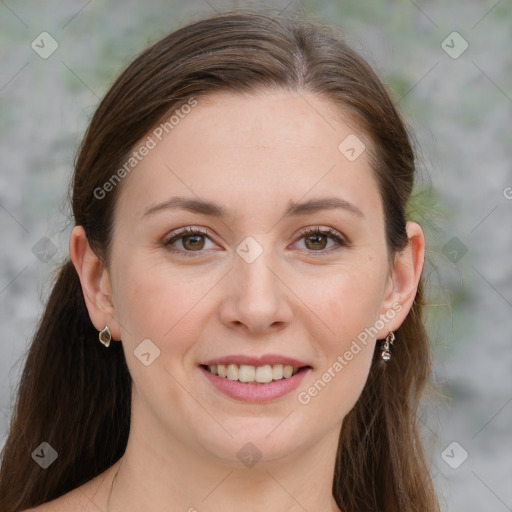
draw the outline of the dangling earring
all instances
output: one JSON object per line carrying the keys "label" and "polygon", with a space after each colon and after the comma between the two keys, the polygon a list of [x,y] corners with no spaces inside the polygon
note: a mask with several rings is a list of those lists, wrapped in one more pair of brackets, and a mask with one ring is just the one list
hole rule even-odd
{"label": "dangling earring", "polygon": [[386,361],[390,360],[391,356],[391,354],[389,350],[395,339],[394,333],[391,331],[387,336],[385,340],[382,348],[381,357],[384,361]]}
{"label": "dangling earring", "polygon": [[107,324],[100,332],[99,330],[99,340],[101,343],[107,347],[109,347],[111,339],[111,333],[109,328]]}

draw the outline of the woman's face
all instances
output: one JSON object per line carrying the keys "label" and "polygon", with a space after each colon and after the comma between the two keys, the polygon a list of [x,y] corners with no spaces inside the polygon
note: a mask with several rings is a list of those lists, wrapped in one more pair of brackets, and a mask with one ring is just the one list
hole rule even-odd
{"label": "woman's face", "polygon": [[[312,93],[270,92],[252,97],[225,93],[196,98],[198,104],[172,124],[152,132],[141,143],[151,147],[124,180],[116,206],[109,282],[116,316],[110,325],[121,339],[134,386],[134,420],[150,434],[175,439],[200,455],[239,462],[239,450],[250,441],[268,461],[313,446],[338,433],[343,419],[357,401],[367,378],[376,341],[398,327],[405,314],[395,298],[386,245],[382,201],[368,158],[369,141],[364,134],[335,119],[333,103]],[[302,368],[290,378],[285,366]],[[226,364],[227,377],[220,377],[222,362]],[[249,381],[273,378],[272,382],[258,384]],[[328,234],[302,233],[317,228]]]}

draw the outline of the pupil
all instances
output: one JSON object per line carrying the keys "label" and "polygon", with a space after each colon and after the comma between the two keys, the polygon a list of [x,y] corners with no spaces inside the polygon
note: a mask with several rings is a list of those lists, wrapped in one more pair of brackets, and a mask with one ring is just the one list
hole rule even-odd
{"label": "pupil", "polygon": [[[318,241],[318,239],[323,237],[325,240],[325,236],[321,234],[316,234],[318,235],[313,235],[309,236],[306,240],[316,239],[317,243]],[[325,242],[324,244],[320,246],[315,242],[313,245],[313,248],[319,248],[319,246],[322,250],[325,246]]]}
{"label": "pupil", "polygon": [[[197,241],[201,242],[202,237],[199,235],[191,235],[186,237],[185,236],[185,241],[184,246],[186,247],[188,242],[192,239],[194,239],[196,240],[192,242],[192,244],[191,248],[197,248],[201,249],[203,245],[199,245],[198,247]],[[204,242],[203,240],[203,244],[204,246]]]}

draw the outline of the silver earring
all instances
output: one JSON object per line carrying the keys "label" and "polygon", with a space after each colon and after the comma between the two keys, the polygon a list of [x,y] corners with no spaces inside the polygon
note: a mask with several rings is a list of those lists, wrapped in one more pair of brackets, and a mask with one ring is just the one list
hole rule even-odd
{"label": "silver earring", "polygon": [[107,324],[100,332],[99,330],[99,340],[104,346],[109,347],[111,339],[112,339],[110,330]]}
{"label": "silver earring", "polygon": [[386,361],[390,360],[391,356],[391,354],[389,350],[395,339],[394,333],[391,331],[387,336],[384,342],[381,353],[381,358],[385,361]]}

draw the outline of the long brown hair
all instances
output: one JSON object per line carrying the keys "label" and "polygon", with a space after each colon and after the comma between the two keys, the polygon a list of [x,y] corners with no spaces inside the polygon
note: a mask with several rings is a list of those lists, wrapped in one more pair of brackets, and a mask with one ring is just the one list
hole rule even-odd
{"label": "long brown hair", "polygon": [[[193,98],[220,90],[249,93],[268,88],[314,92],[328,99],[362,128],[374,145],[372,166],[377,178],[385,210],[386,235],[390,256],[403,249],[407,242],[405,213],[415,180],[415,157],[408,131],[390,96],[370,66],[346,44],[338,29],[310,21],[274,16],[259,12],[237,10],[197,20],[169,34],[139,55],[120,75],[101,102],[90,123],[77,156],[72,185],[72,205],[75,225],[82,225],[92,248],[108,268],[114,207],[122,182],[100,200],[94,192],[117,172],[134,146],[167,116]],[[54,286],[28,352],[2,458],[0,474],[0,511],[16,512],[57,498],[103,472],[123,455],[129,434],[132,380],[125,362],[121,343],[115,343],[105,352],[89,317],[77,273],[69,259],[59,268]],[[412,309],[397,332],[392,359],[383,367],[376,349],[369,376],[358,402],[344,419],[338,447],[332,494],[342,511],[431,512],[439,510],[417,424],[416,411],[430,375],[429,343],[422,318],[423,288],[421,281]],[[48,442],[59,454],[50,468],[42,469],[30,456],[40,442]]]}

